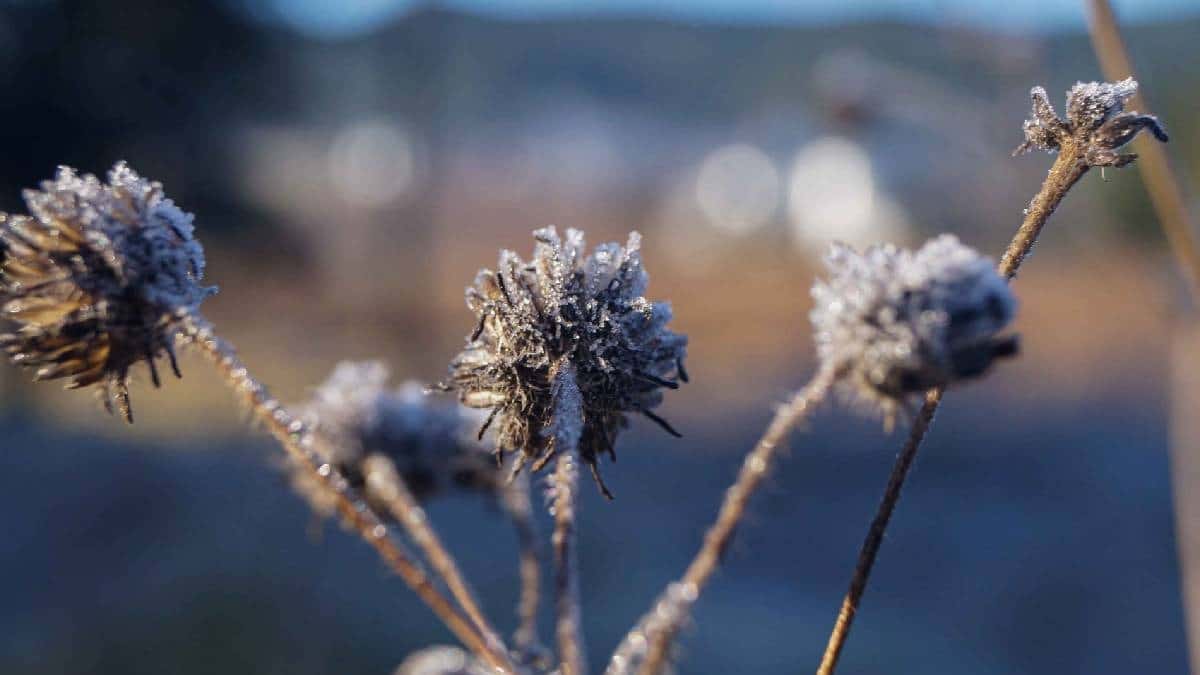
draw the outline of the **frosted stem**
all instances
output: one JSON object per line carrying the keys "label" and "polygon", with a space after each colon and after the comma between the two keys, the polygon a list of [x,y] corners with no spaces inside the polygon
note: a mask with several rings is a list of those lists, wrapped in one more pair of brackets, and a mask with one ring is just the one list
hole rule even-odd
{"label": "frosted stem", "polygon": [[313,450],[310,429],[269,394],[265,386],[250,374],[231,344],[217,336],[211,323],[197,313],[187,313],[180,317],[181,337],[211,362],[228,386],[242,398],[254,416],[299,465],[307,467],[329,491],[336,501],[336,508],[346,523],[376,550],[385,563],[405,581],[462,643],[493,667],[508,673],[518,672],[505,653],[492,650],[470,623],[437,588],[412,555],[390,536],[388,529],[331,465],[323,461]]}
{"label": "frosted stem", "polygon": [[439,575],[454,598],[492,651],[503,653],[506,651],[502,641],[483,613],[472,591],[463,577],[454,559],[431,526],[424,510],[419,504],[397,471],[392,460],[383,455],[375,454],[366,459],[364,465],[368,494],[382,503],[396,522],[400,524],[422,552],[434,571]]}
{"label": "frosted stem", "polygon": [[538,635],[538,620],[541,586],[541,562],[539,537],[533,515],[528,474],[523,473],[516,476],[504,490],[502,497],[504,507],[514,527],[519,549],[519,573],[521,587],[517,610],[519,625],[514,635],[515,648],[529,655],[539,653],[542,649]]}
{"label": "frosted stem", "polygon": [[551,477],[552,501],[552,511],[554,519],[554,529],[552,537],[556,601],[556,634],[562,675],[584,675],[586,671],[586,661],[580,627],[580,609],[576,552],[576,501],[578,478],[578,462],[574,449],[560,448],[557,455],[555,471]]}
{"label": "frosted stem", "polygon": [[[815,406],[826,397],[832,385],[840,374],[836,368],[826,367],[818,371],[810,382],[797,392],[789,401],[779,408],[764,434],[746,457],[734,484],[728,489],[715,521],[706,534],[702,546],[677,585],[682,597],[697,598],[719,565],[722,555],[746,512],[749,501],[768,474],[771,463],[788,434],[796,424],[806,418]],[[653,675],[662,671],[667,663],[672,641],[687,616],[686,611],[668,613],[669,620],[658,621],[653,630],[645,634],[645,660],[637,672],[641,675]],[[669,598],[671,591],[670,586],[662,598]]]}

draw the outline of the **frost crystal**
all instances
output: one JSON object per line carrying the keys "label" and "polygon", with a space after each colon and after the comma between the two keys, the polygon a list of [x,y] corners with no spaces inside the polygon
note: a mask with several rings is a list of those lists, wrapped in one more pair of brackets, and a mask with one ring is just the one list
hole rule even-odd
{"label": "frost crystal", "polygon": [[996,335],[1014,318],[1016,302],[1006,282],[996,272],[992,262],[949,235],[938,236],[914,253],[890,245],[868,248],[862,255],[846,245],[834,244],[825,260],[830,279],[817,282],[812,289],[815,305],[811,313],[819,359],[827,367],[844,370],[840,388],[854,400],[882,410],[889,423],[912,396],[935,386],[943,386],[984,373],[995,359],[1016,354],[1016,337]]}
{"label": "frost crystal", "polygon": [[109,171],[107,184],[92,175],[78,176],[72,169],[61,166],[54,180],[42,182],[41,190],[26,190],[23,195],[31,216],[0,214],[0,237],[5,255],[2,271],[5,315],[19,325],[17,331],[0,338],[13,363],[37,369],[35,380],[67,378],[67,388],[78,388],[100,383],[110,412],[114,399],[127,420],[132,421],[126,386],[131,365],[145,360],[155,385],[160,384],[154,361],[165,354],[178,377],[173,348],[175,326],[181,314],[193,311],[216,289],[201,286],[205,264],[202,247],[193,237],[192,217],[164,196],[161,184],[143,179],[122,162]]}
{"label": "frost crystal", "polygon": [[410,654],[395,671],[393,675],[491,675],[494,671],[478,661],[474,656],[457,647],[439,645],[426,648]]}
{"label": "frost crystal", "polygon": [[[311,401],[299,409],[314,431],[314,450],[341,473],[354,488],[363,489],[366,483],[365,463],[373,455],[383,455],[393,462],[408,488],[418,500],[424,500],[453,487],[494,494],[502,484],[497,468],[487,452],[469,437],[471,416],[457,404],[434,401],[426,396],[421,385],[410,381],[393,390],[387,387],[389,372],[381,362],[340,362],[326,381],[317,388]],[[319,514],[332,515],[334,504],[325,486],[304,467],[289,462],[289,473],[295,489],[310,502]]]}
{"label": "frost crystal", "polygon": [[563,240],[552,226],[535,232],[536,247],[529,263],[512,251],[502,251],[496,270],[482,269],[466,292],[467,304],[479,320],[463,351],[453,360],[444,389],[456,391],[463,404],[492,411],[486,425],[495,421],[497,452],[518,452],[515,469],[532,460],[535,471],[545,464],[562,444],[574,444],[606,495],[596,467],[600,454],[613,454],[617,432],[627,424],[626,413],[640,413],[676,435],[675,431],[652,411],[661,403],[663,388],[677,389],[679,380],[687,381],[683,366],[687,338],[666,328],[672,316],[668,302],[649,302],[643,295],[649,281],[640,257],[640,235],[632,233],[625,248],[615,243],[602,244],[586,257],[583,232],[568,230]]}
{"label": "frost crystal", "polygon": [[1037,149],[1056,152],[1067,146],[1077,149],[1088,166],[1124,166],[1135,160],[1137,155],[1115,152],[1146,128],[1160,141],[1166,142],[1169,138],[1155,116],[1123,111],[1125,104],[1136,92],[1138,85],[1131,77],[1116,83],[1079,82],[1067,92],[1067,115],[1065,120],[1058,116],[1041,86],[1031,89],[1032,115],[1023,125],[1026,140],[1014,151],[1014,155]]}

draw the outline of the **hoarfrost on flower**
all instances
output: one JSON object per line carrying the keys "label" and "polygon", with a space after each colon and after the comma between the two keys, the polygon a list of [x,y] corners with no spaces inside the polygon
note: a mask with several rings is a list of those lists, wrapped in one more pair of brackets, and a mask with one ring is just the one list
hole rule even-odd
{"label": "hoarfrost on flower", "polygon": [[815,304],[811,314],[819,358],[824,366],[844,372],[838,388],[851,399],[882,411],[889,423],[914,395],[936,386],[942,386],[983,374],[995,360],[1016,353],[1016,337],[998,335],[1014,317],[1016,301],[1004,279],[996,272],[992,262],[949,235],[941,235],[913,253],[890,245],[872,247],[860,254],[846,245],[834,244],[825,259],[830,278],[816,283],[812,290]]}
{"label": "hoarfrost on flower", "polygon": [[[614,455],[616,438],[629,413],[642,414],[674,434],[674,429],[652,411],[661,404],[663,388],[677,388],[685,374],[686,337],[666,328],[672,316],[669,303],[648,301],[644,296],[648,281],[640,255],[641,236],[632,232],[625,247],[615,243],[602,244],[586,256],[583,232],[568,229],[563,239],[552,226],[534,232],[535,248],[528,263],[511,251],[502,251],[495,269],[482,269],[466,292],[467,305],[478,321],[462,352],[453,360],[444,389],[455,391],[465,405],[490,410],[487,424],[495,425],[497,452],[517,452],[516,470],[531,461],[535,470],[543,466],[563,443],[573,444],[606,495],[596,467],[600,454]],[[559,398],[578,393],[578,405]],[[574,419],[556,419],[569,413]],[[565,380],[569,371],[573,385]]]}

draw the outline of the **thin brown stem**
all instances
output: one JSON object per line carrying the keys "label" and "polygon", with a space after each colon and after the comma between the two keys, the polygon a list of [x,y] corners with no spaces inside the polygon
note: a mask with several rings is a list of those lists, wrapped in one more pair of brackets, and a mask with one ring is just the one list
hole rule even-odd
{"label": "thin brown stem", "polygon": [[532,656],[541,651],[537,622],[540,602],[541,584],[541,557],[539,553],[540,545],[536,524],[533,517],[528,474],[522,473],[515,477],[504,489],[502,500],[516,533],[519,555],[519,574],[521,586],[517,609],[519,624],[514,636],[514,645],[520,651]]}
{"label": "thin brown stem", "polygon": [[[942,399],[943,389],[936,388],[927,392],[924,404],[918,413],[906,442],[893,466],[881,501],[861,548],[848,591],[844,598],[818,669],[818,675],[831,675],[835,670],[866,588],[886,530],[901,495],[902,488]],[[1041,188],[1027,207],[1024,219],[1002,256],[998,265],[998,272],[1007,279],[1012,279],[1036,242],[1044,226],[1068,192],[1087,171],[1089,167],[1082,156],[1082,149],[1072,144],[1066,144],[1061,149]]]}
{"label": "thin brown stem", "polygon": [[[837,369],[827,367],[818,371],[810,382],[792,396],[789,401],[779,408],[763,435],[745,459],[734,483],[727,491],[715,521],[706,533],[702,546],[678,583],[672,585],[682,597],[690,598],[689,603],[697,597],[718,567],[724,553],[746,513],[749,502],[768,474],[773,460],[792,429],[810,414],[815,406],[824,399],[840,374]],[[645,635],[646,646],[645,659],[637,672],[641,675],[656,675],[666,666],[672,641],[687,613],[677,612],[677,618],[663,623]]]}
{"label": "thin brown stem", "polygon": [[367,457],[364,467],[369,495],[383,504],[396,522],[400,524],[422,552],[432,568],[441,578],[452,595],[488,645],[490,650],[503,653],[505,649],[502,641],[483,613],[474,594],[463,577],[454,559],[430,524],[427,516],[388,457],[378,454]]}
{"label": "thin brown stem", "polygon": [[554,519],[554,529],[552,538],[556,601],[556,636],[562,675],[584,675],[586,671],[586,660],[580,626],[580,608],[576,551],[576,507],[578,476],[578,464],[575,452],[564,447],[558,451],[555,471],[551,478],[552,484],[552,508]]}
{"label": "thin brown stem", "polygon": [[388,529],[346,482],[343,477],[313,451],[310,431],[303,422],[294,416],[269,394],[265,386],[251,375],[230,344],[217,336],[211,324],[200,315],[192,313],[179,317],[182,337],[212,363],[227,385],[242,398],[254,416],[298,464],[308,468],[335,500],[337,510],[347,524],[375,549],[386,564],[405,581],[462,643],[490,665],[504,672],[515,673],[515,669],[505,653],[493,651],[471,624],[439,590],[412,555],[390,536]]}
{"label": "thin brown stem", "polygon": [[859,555],[848,592],[843,601],[825,652],[817,672],[822,675],[833,673],[849,632],[893,512],[899,500],[903,485],[926,433],[930,426],[943,394],[942,388],[935,388],[927,393],[925,401],[913,424],[908,438],[898,457],[891,473],[878,510],[871,524]]}
{"label": "thin brown stem", "polygon": [[[1194,302],[1200,302],[1200,247],[1197,243],[1181,182],[1172,168],[1164,146],[1149,137],[1140,137],[1133,141],[1139,157],[1137,164],[1152,204],[1176,261],[1188,284]],[[1117,81],[1134,75],[1133,68],[1110,3],[1106,0],[1088,0],[1090,32],[1094,50],[1107,80]],[[1131,98],[1130,106],[1147,115],[1151,111],[1140,91]]]}

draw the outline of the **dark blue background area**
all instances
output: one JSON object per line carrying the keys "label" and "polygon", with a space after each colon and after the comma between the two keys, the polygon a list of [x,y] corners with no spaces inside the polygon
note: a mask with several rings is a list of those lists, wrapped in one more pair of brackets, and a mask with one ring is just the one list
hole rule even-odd
{"label": "dark blue background area", "polygon": [[[117,444],[32,428],[11,417],[3,424],[4,451],[0,456],[0,556],[5,562],[0,610],[0,673],[385,673],[413,649],[452,639],[396,578],[390,578],[368,548],[328,523],[319,529],[272,465],[276,451],[258,436],[220,438],[182,449],[147,443]],[[1162,414],[1114,400],[1014,419],[1000,402],[973,396],[949,400],[922,452],[888,537],[843,663],[846,672],[1098,673],[1184,672],[1186,663]],[[883,437],[858,420],[825,412],[796,441],[755,504],[720,573],[699,602],[683,647],[682,673],[772,673],[804,671],[815,665],[900,437]],[[665,583],[684,568],[766,411],[758,419],[689,430],[685,440],[673,441],[639,427],[621,443],[619,463],[605,471],[618,498],[610,504],[585,489],[580,542],[585,628],[596,669]],[[432,504],[429,511],[498,624],[510,631],[516,594],[514,540],[503,519],[479,499],[453,495]]]}

